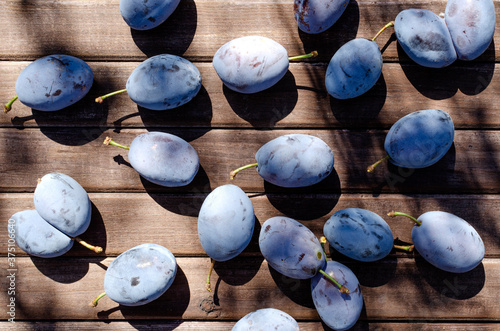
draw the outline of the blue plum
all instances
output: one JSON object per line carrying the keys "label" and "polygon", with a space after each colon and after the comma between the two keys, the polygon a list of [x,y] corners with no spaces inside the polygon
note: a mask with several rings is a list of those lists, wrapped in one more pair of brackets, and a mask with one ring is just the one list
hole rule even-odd
{"label": "blue plum", "polygon": [[459,59],[464,60],[473,60],[482,54],[489,46],[493,38],[496,20],[494,4],[492,0],[448,0],[445,12],[445,20]]}
{"label": "blue plum", "polygon": [[418,64],[422,66],[434,68],[439,68],[448,66],[456,60],[457,56],[450,33],[443,18],[430,11],[425,9],[407,9],[400,12],[395,19],[395,31],[397,39],[402,48],[409,57]]}
{"label": "blue plum", "polygon": [[379,260],[388,255],[392,249],[393,245],[393,235],[389,226],[384,219],[375,213],[365,209],[357,208],[348,208],[337,211],[327,221],[324,226],[323,232],[330,245],[343,254],[351,258],[359,261],[368,262]]}
{"label": "blue plum", "polygon": [[300,329],[298,324],[293,317],[283,311],[273,308],[263,308],[249,313],[243,317],[233,326],[232,331],[272,330],[295,331],[299,331]]}
{"label": "blue plum", "polygon": [[427,109],[411,113],[398,120],[390,129],[387,135],[384,143],[384,147],[392,163],[398,166],[409,168],[424,168],[436,163],[445,155],[452,145],[454,137],[454,127],[453,122],[450,116],[447,112],[436,109]]}
{"label": "blue plum", "polygon": [[423,258],[436,267],[445,271],[456,273],[463,273],[471,270],[481,263],[485,253],[485,249],[484,244],[480,236],[474,228],[465,220],[451,213],[440,211],[431,211],[423,214],[416,219],[406,214],[398,212],[392,212],[388,214],[391,216],[405,216],[411,218],[415,223],[411,233],[413,243],[416,249]]}
{"label": "blue plum", "polygon": [[178,107],[192,100],[198,93],[201,88],[201,74],[195,65],[189,61],[181,57],[173,55],[161,54],[150,58],[141,63],[131,74],[126,84],[126,89],[129,96],[134,102],[143,107],[154,110],[164,110]]}
{"label": "blue plum", "polygon": [[70,237],[75,237],[85,232],[90,224],[91,216],[91,203],[87,193],[83,187],[75,180],[69,176],[61,173],[50,173],[43,176],[39,181],[34,193],[34,202],[35,208],[42,218],[56,228]]}
{"label": "blue plum", "polygon": [[294,16],[300,30],[307,33],[314,34],[320,33],[331,27],[340,17],[341,17],[350,1],[348,0],[329,0],[325,1],[321,0],[294,0]]}
{"label": "blue plum", "polygon": [[384,146],[387,156],[368,167],[367,172],[373,172],[374,168],[387,159],[397,166],[408,168],[422,168],[430,166],[439,161],[448,151],[453,144],[454,134],[454,127],[453,122],[449,114],[444,111],[436,109],[427,109],[411,113],[398,120],[390,129],[385,139]]}
{"label": "blue plum", "polygon": [[[129,306],[137,306],[146,304],[160,297],[171,285],[175,278],[177,270],[177,264],[174,255],[166,248],[160,245],[150,243],[146,243],[134,247],[124,252],[111,262],[106,272],[104,280],[104,287],[106,295],[114,301],[122,305]],[[93,302],[97,305],[97,301]]]}
{"label": "blue plum", "polygon": [[224,84],[232,90],[242,93],[254,93],[262,91],[276,84],[288,71],[289,61],[286,49],[278,43],[268,38],[259,36],[247,36],[234,39],[221,46],[214,55],[212,64],[218,75]]}
{"label": "blue plum", "polygon": [[326,273],[336,279],[340,284],[348,289],[348,293],[341,292],[335,284],[319,273],[311,279],[311,292],[314,304],[319,315],[323,322],[329,327],[335,330],[345,330],[349,329],[355,325],[361,313],[363,305],[363,298],[361,289],[357,278],[353,272],[343,264],[333,261],[328,261],[323,269]]}
{"label": "blue plum", "polygon": [[324,253],[321,244],[315,235],[306,227],[294,219],[282,216],[267,219],[262,226],[259,237],[259,245],[261,252],[269,265],[282,274],[289,277],[297,279],[309,279],[316,275],[326,262]]}
{"label": "blue plum", "polygon": [[49,55],[36,60],[23,69],[16,81],[15,88],[17,96],[8,103],[5,107],[5,112],[10,111],[13,102],[18,99],[25,105],[34,109],[44,111],[56,111],[67,107],[75,103],[81,99],[87,94],[91,87],[93,82],[93,72],[87,63],[75,57],[68,55]]}
{"label": "blue plum", "polygon": [[338,99],[349,99],[359,96],[363,94],[373,87],[381,75],[383,62],[381,53],[376,42],[371,40],[361,38],[357,38],[350,41],[343,45],[333,56],[328,65],[325,78],[326,89],[330,95]]}
{"label": "blue plum", "polygon": [[105,139],[104,144],[111,144],[129,150],[128,155],[131,166],[144,178],[149,181],[158,185],[169,187],[176,187],[188,185],[193,180],[199,169],[199,159],[196,150],[187,142],[181,138],[169,133],[159,132],[146,132],[135,137],[129,147],[124,146],[116,143],[109,137]]}
{"label": "blue plum", "polygon": [[180,0],[120,0],[119,8],[122,16],[125,21],[132,29],[139,30],[148,30],[158,26],[165,21],[175,10],[180,2]]}
{"label": "blue plum", "polygon": [[167,54],[161,54],[150,58],[144,61],[135,68],[129,77],[126,84],[126,89],[118,90],[96,98],[95,102],[102,103],[107,98],[122,93],[127,92],[132,101],[141,106],[153,110],[164,110],[176,108],[189,102],[197,95],[201,88],[202,84],[201,74],[195,65],[189,61],[179,56]]}
{"label": "blue plum", "polygon": [[206,253],[213,259],[217,261],[226,261],[233,258],[238,255],[246,248],[250,241],[254,230],[255,218],[252,202],[242,189],[232,184],[227,184],[216,188],[205,199],[200,209],[198,220],[198,233],[201,244]]}
{"label": "blue plum", "polygon": [[291,134],[281,136],[270,141],[263,145],[257,152],[255,156],[257,163],[251,164],[235,170],[231,174],[231,179],[241,170],[255,165],[259,174],[262,178],[271,183],[283,187],[304,187],[316,184],[328,176],[333,169],[334,161],[333,153],[329,146],[321,139],[312,135],[300,134]]}
{"label": "blue plum", "polygon": [[31,255],[44,258],[50,258],[62,255],[69,251],[73,245],[73,240],[48,223],[40,216],[36,210],[25,210],[14,214],[9,222],[9,232],[11,223],[16,243],[22,250]]}

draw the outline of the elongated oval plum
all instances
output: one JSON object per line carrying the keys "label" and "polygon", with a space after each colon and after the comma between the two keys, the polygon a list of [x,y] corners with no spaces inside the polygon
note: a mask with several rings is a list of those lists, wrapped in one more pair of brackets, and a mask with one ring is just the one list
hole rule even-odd
{"label": "elongated oval plum", "polygon": [[249,313],[243,317],[233,326],[232,331],[269,330],[298,331],[300,330],[299,325],[293,317],[281,310],[273,308],[263,308]]}
{"label": "elongated oval plum", "polygon": [[299,134],[290,134],[281,136],[270,141],[263,145],[257,152],[255,156],[257,163],[257,171],[262,178],[271,183],[283,187],[303,187],[313,185],[319,182],[328,176],[333,169],[334,161],[333,153],[329,146],[321,139],[311,135]]}
{"label": "elongated oval plum", "polygon": [[341,17],[350,1],[348,0],[329,0],[325,1],[321,0],[294,0],[294,16],[300,30],[307,33],[314,34],[320,33],[330,28]]}
{"label": "elongated oval plum", "polygon": [[213,259],[217,261],[226,261],[240,254],[248,245],[250,241],[254,230],[255,220],[254,209],[251,201],[240,187],[230,184],[226,184],[215,189],[206,197],[200,209],[198,220],[198,233],[201,244],[206,253]]}
{"label": "elongated oval plum", "polygon": [[338,49],[330,61],[326,71],[325,82],[328,93],[332,96],[338,99],[349,99],[359,96],[363,94],[373,87],[381,75],[383,62],[381,53],[376,42],[367,39],[357,38],[348,42]]}
{"label": "elongated oval plum", "polygon": [[37,211],[43,219],[62,232],[71,237],[75,237],[85,232],[90,224],[91,218],[91,203],[87,193],[83,187],[75,180],[69,176],[61,173],[50,173],[43,176],[39,181],[34,193],[34,204]]}
{"label": "elongated oval plum", "polygon": [[146,304],[160,297],[171,285],[175,278],[177,270],[177,264],[174,255],[166,248],[157,244],[145,243],[134,247],[124,252],[111,262],[106,272],[104,280],[104,287],[106,295],[119,304],[127,306],[137,306]]}
{"label": "elongated oval plum", "polygon": [[38,59],[28,65],[20,74],[17,79],[15,89],[18,99],[25,105],[34,109],[44,111],[56,111],[67,107],[75,103],[81,99],[87,94],[91,87],[93,82],[93,73],[90,67],[82,60],[69,55],[50,55]]}
{"label": "elongated oval plum", "polygon": [[493,38],[496,21],[494,4],[492,0],[448,0],[445,11],[445,20],[459,59],[464,60],[473,60],[482,54],[489,46]]}
{"label": "elongated oval plum", "polygon": [[409,57],[418,64],[422,66],[434,68],[439,68],[448,66],[456,60],[457,56],[450,33],[443,18],[430,11],[425,9],[407,9],[400,12],[397,16],[394,23],[394,27],[397,39],[402,48]]}
{"label": "elongated oval plum", "polygon": [[122,16],[126,23],[132,28],[136,30],[148,30],[158,26],[165,21],[175,10],[180,2],[180,0],[120,0],[119,8]]}
{"label": "elongated oval plum", "polygon": [[59,256],[64,254],[72,248],[73,244],[73,240],[47,222],[40,216],[36,210],[25,210],[14,214],[9,221],[9,231],[11,224],[13,229],[17,246],[25,252],[31,255],[44,258],[50,258]]}
{"label": "elongated oval plum", "polygon": [[198,155],[194,148],[187,142],[181,138],[169,133],[159,132],[147,132],[137,136],[131,143],[128,155],[130,163],[135,170],[143,177],[151,182],[162,186],[175,187],[188,185],[193,180],[199,169],[199,160]]}
{"label": "elongated oval plum", "polygon": [[214,55],[212,64],[218,75],[224,84],[232,90],[242,93],[255,93],[266,89],[276,84],[288,71],[289,63],[287,51],[283,46],[271,39],[259,36],[247,36],[234,39],[221,46]]}
{"label": "elongated oval plum", "polygon": [[351,258],[359,261],[368,262],[379,260],[388,255],[392,249],[394,240],[392,232],[389,226],[384,219],[375,213],[365,209],[357,208],[348,208],[337,211],[327,221],[324,226],[323,232],[330,245],[343,254]]}
{"label": "elongated oval plum", "polygon": [[465,220],[453,214],[441,211],[432,211],[422,214],[417,220],[422,223],[419,227],[416,223],[413,228],[411,234],[415,248],[423,258],[436,267],[449,272],[460,273],[466,272],[471,270],[481,263],[485,253],[485,249],[484,244],[480,236],[474,228]]}
{"label": "elongated oval plum", "polygon": [[335,330],[345,330],[349,329],[355,325],[361,313],[363,305],[363,298],[361,289],[357,278],[353,272],[343,264],[333,261],[328,261],[323,269],[328,274],[349,290],[349,293],[341,293],[336,285],[320,273],[311,279],[311,293],[315,307],[323,322],[329,327]]}
{"label": "elongated oval plum", "polygon": [[390,129],[385,140],[384,147],[392,163],[398,166],[409,168],[420,168],[427,167],[439,161],[445,155],[452,145],[454,137],[454,127],[453,122],[449,114],[444,111],[436,109],[428,109],[414,112],[407,115],[397,121]]}
{"label": "elongated oval plum", "polygon": [[282,274],[289,277],[299,279],[308,279],[314,276],[325,263],[325,255],[317,237],[306,227],[294,219],[282,216],[267,219],[262,226],[259,237],[259,245],[261,252],[269,265]]}
{"label": "elongated oval plum", "polygon": [[202,81],[200,72],[194,64],[183,58],[175,55],[163,54],[149,58],[136,67],[128,79],[126,85],[126,89],[129,96],[134,102],[143,107],[154,110],[164,110],[178,107],[192,100],[198,93],[201,88]]}

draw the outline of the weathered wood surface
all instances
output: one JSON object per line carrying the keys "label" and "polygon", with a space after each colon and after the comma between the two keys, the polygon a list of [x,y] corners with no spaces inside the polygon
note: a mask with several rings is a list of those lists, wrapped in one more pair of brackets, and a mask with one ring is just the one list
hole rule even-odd
{"label": "weathered wood surface", "polygon": [[275,130],[265,131],[229,129],[217,130],[167,128],[162,130],[178,135],[189,141],[198,152],[201,168],[192,183],[185,187],[169,189],[151,184],[140,177],[127,162],[127,151],[116,147],[103,145],[104,136],[110,136],[122,144],[129,145],[135,136],[147,131],[143,129],[123,129],[119,134],[110,129],[102,131],[98,128],[51,128],[45,129],[27,129],[20,131],[13,129],[0,129],[0,136],[5,142],[0,148],[3,157],[0,161],[0,169],[4,175],[0,184],[0,191],[7,192],[33,191],[38,178],[49,172],[61,172],[73,177],[89,192],[104,191],[126,191],[186,193],[209,192],[216,187],[230,182],[229,173],[240,166],[255,162],[255,154],[262,145],[272,139],[288,133],[309,133],[322,139],[332,148],[335,159],[334,171],[323,181],[311,187],[302,189],[283,189],[265,182],[254,169],[249,169],[237,175],[232,182],[248,193],[277,192],[298,193],[338,193],[359,192],[377,194],[381,192],[395,193],[399,192],[412,193],[500,193],[500,132],[495,130],[485,131],[474,131],[464,130],[456,132],[453,146],[443,159],[431,167],[415,170],[405,169],[386,164],[379,166],[372,174],[365,171],[368,166],[386,155],[383,146],[386,132],[374,130],[364,131],[334,130]]}
{"label": "weathered wood surface", "polygon": [[[120,319],[135,320],[175,319],[198,320],[236,320],[257,308],[273,306],[282,309],[301,321],[313,321],[319,319],[311,298],[309,280],[295,280],[281,275],[268,266],[262,258],[249,258],[239,257],[216,265],[212,280],[212,292],[206,291],[205,280],[210,263],[209,258],[177,257],[178,271],[174,282],[164,295],[147,305],[136,307],[121,306],[104,296],[96,308],[89,307],[88,303],[102,292],[105,270],[113,258],[71,258],[59,257],[54,260],[24,257],[16,259],[16,299],[18,303],[15,316],[20,320],[53,320],[58,319],[99,320],[103,321]],[[452,274],[440,271],[420,259],[390,259],[384,261],[364,264],[346,263],[358,276],[363,294],[364,307],[360,320],[392,320],[419,322],[489,320],[499,322],[500,306],[496,305],[500,283],[500,260],[489,258],[472,271],[462,274]],[[7,277],[2,277],[2,288],[7,288]],[[7,265],[6,258],[1,258],[0,263]]]}
{"label": "weathered wood surface", "polygon": [[[414,223],[404,218],[391,218],[385,215],[393,209],[418,216],[426,211],[441,210],[453,213],[463,218],[475,227],[485,244],[487,257],[500,257],[500,221],[497,216],[500,212],[500,197],[496,195],[434,195],[430,197],[425,195],[412,195],[386,194],[375,197],[367,194],[319,195],[291,195],[281,194],[257,195],[250,194],[256,217],[255,234],[250,244],[242,254],[246,256],[261,256],[258,245],[258,237],[262,224],[269,218],[280,215],[287,215],[300,221],[314,232],[318,237],[322,236],[324,223],[332,214],[341,209],[354,207],[368,209],[382,216],[390,226],[394,237],[402,242],[411,243],[411,230]],[[153,242],[169,248],[175,256],[206,256],[198,240],[197,221],[199,210],[206,194],[195,194],[187,196],[180,196],[165,194],[118,193],[89,194],[93,205],[93,215],[90,228],[80,237],[88,242],[104,247],[104,253],[100,256],[116,256],[127,249],[145,242]],[[8,218],[19,210],[34,209],[32,193],[16,194],[0,194],[0,228],[6,229]],[[94,253],[76,244],[65,256],[82,256],[95,257]],[[8,242],[8,233],[3,230],[0,234],[0,242]],[[414,255],[395,251],[392,257],[411,257]],[[7,246],[0,246],[0,256],[7,256]],[[18,256],[27,256],[23,252],[17,251]],[[337,253],[336,258],[348,259]]]}
{"label": "weathered wood surface", "polygon": [[[377,39],[384,58],[383,76],[368,94],[350,101],[337,101],[325,92],[324,78],[329,59],[340,46],[356,37],[370,37],[405,8],[426,8],[440,14],[445,9],[446,1],[351,1],[341,19],[325,33],[311,36],[298,31],[293,15],[293,0],[184,0],[169,20],[153,31],[133,31],[123,22],[118,10],[119,0],[60,0],[54,1],[8,0],[0,2],[0,28],[2,35],[0,54],[0,101],[5,102],[14,96],[14,85],[20,71],[34,59],[48,54],[65,53],[85,59],[94,70],[95,82],[87,97],[67,109],[52,113],[36,111],[16,102],[11,113],[0,116],[0,228],[0,287],[0,304],[4,307],[9,301],[7,220],[17,211],[34,208],[32,195],[38,178],[53,170],[73,176],[89,192],[93,207],[92,224],[82,238],[105,248],[99,256],[77,245],[65,255],[54,259],[33,258],[16,249],[16,325],[7,322],[8,316],[0,313],[0,330],[230,330],[237,319],[258,308],[273,307],[285,310],[297,319],[302,330],[328,329],[318,318],[310,297],[309,282],[285,278],[269,268],[259,251],[257,237],[262,223],[271,216],[286,215],[299,220],[320,237],[324,223],[335,211],[352,206],[372,210],[385,218],[399,242],[410,243],[411,221],[384,216],[393,208],[416,216],[428,210],[445,210],[466,219],[476,228],[486,245],[486,256],[480,266],[465,274],[451,274],[437,270],[414,253],[393,252],[380,262],[365,264],[351,261],[327,246],[327,252],[350,267],[360,279],[365,304],[360,320],[352,330],[488,330],[500,328],[500,309],[497,303],[500,290],[500,156],[499,69],[500,33],[495,33],[494,41],[480,58],[471,62],[458,61],[450,67],[438,70],[421,68],[406,57],[389,29]],[[253,169],[239,174],[232,183],[241,186],[250,197],[257,217],[254,238],[240,257],[216,266],[212,281],[213,294],[206,292],[204,283],[210,262],[197,237],[197,214],[206,195],[217,186],[229,183],[229,171],[243,164],[253,162],[255,153],[264,142],[286,133],[309,133],[328,142],[335,155],[335,171],[323,182],[308,189],[283,189],[264,182]],[[101,290],[106,266],[124,250],[146,241],[168,246],[179,262],[179,271],[173,286],[159,300],[142,307],[121,307],[105,297],[95,310],[86,306]],[[288,74],[272,89],[253,95],[241,95],[223,87],[211,64],[212,56],[222,44],[236,37],[254,34],[269,37],[282,44],[291,56],[318,49],[319,57],[291,63]],[[132,70],[144,59],[163,52],[179,55],[191,60],[200,69],[204,87],[195,99],[176,110],[156,112],[138,107],[124,93],[97,105],[93,98],[123,87]],[[453,148],[436,166],[414,171],[385,164],[369,175],[365,167],[384,156],[383,143],[387,130],[397,120],[412,111],[435,107],[449,112],[457,129]],[[146,182],[129,166],[126,151],[101,145],[107,135],[127,145],[137,134],[156,130],[174,133],[191,142],[200,156],[201,168],[193,183],[183,188],[167,189]],[[500,9],[499,0],[494,0],[497,15]]]}
{"label": "weathered wood surface", "polygon": [[[214,0],[184,0],[170,19],[153,31],[133,31],[125,24],[118,10],[119,0],[107,1],[89,0],[39,1],[33,0],[6,0],[0,15],[0,20],[4,39],[11,41],[4,44],[0,52],[0,60],[27,59],[32,60],[41,54],[60,53],[71,53],[88,60],[143,60],[148,56],[164,53],[178,54],[197,61],[209,61],[220,46],[231,39],[245,35],[261,35],[274,39],[285,47],[291,56],[318,49],[322,61],[328,60],[341,45],[355,37],[372,38],[380,28],[395,18],[401,10],[409,8],[423,8],[432,10],[437,14],[445,11],[446,1],[388,1],[351,1],[343,15],[331,29],[319,35],[308,35],[299,31],[293,15],[293,2],[288,0],[268,1],[262,0],[240,1]],[[385,61],[408,61],[395,44],[384,50]],[[496,34],[492,44],[481,60],[486,61],[497,60],[500,36]],[[390,33],[377,39],[382,48]],[[496,4],[497,15],[500,9]]]}
{"label": "weathered wood surface", "polygon": [[[80,331],[107,330],[168,330],[185,331],[198,330],[203,331],[207,330],[228,331],[232,329],[234,322],[217,322],[189,321],[180,320],[171,322],[141,321],[108,321],[104,323],[84,322],[16,322],[16,330],[26,331],[35,329],[39,331],[53,331],[51,330],[71,331],[76,329]],[[438,329],[455,331],[470,330],[486,330],[499,329],[500,323],[475,323],[459,322],[451,323],[441,322],[437,323],[425,322],[421,323],[403,322],[394,323],[382,322],[372,322],[360,321],[351,330],[355,331],[368,330],[378,330],[397,331],[401,330],[416,331],[433,331]],[[315,331],[323,329],[324,325],[319,322],[298,322],[301,331]],[[6,322],[0,322],[0,330],[12,330],[12,326]]]}
{"label": "weathered wood surface", "polygon": [[[0,127],[56,127],[67,126],[124,128],[145,126],[152,129],[160,127],[192,127],[213,128],[224,127],[287,128],[372,128],[387,129],[400,118],[416,110],[434,108],[445,110],[450,114],[457,129],[500,129],[500,116],[496,102],[500,82],[492,78],[500,74],[500,68],[493,63],[467,63],[438,70],[426,69],[411,63],[385,63],[381,77],[373,89],[364,95],[353,100],[337,100],[327,94],[324,80],[327,64],[292,63],[288,73],[274,88],[252,95],[240,94],[225,88],[210,63],[195,63],[202,75],[203,87],[199,94],[190,102],[176,109],[165,111],[153,111],[139,107],[125,94],[109,98],[102,104],[95,103],[94,99],[101,95],[124,88],[128,77],[138,64],[129,62],[89,62],[94,72],[94,83],[88,95],[76,104],[62,111],[50,113],[33,110],[19,102],[15,103],[10,114],[0,116]],[[0,100],[6,102],[15,95],[14,87],[18,75],[29,62],[10,62],[0,62]]]}

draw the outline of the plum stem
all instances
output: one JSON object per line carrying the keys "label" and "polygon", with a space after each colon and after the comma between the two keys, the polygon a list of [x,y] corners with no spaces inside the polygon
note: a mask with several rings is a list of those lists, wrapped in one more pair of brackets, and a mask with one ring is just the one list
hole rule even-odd
{"label": "plum stem", "polygon": [[128,150],[130,149],[130,147],[122,145],[113,141],[111,137],[106,137],[103,143],[103,144],[107,145],[111,145],[115,146]]}
{"label": "plum stem", "polygon": [[322,236],[319,241],[320,241],[320,242],[323,252],[325,255],[326,257],[325,245],[327,241],[327,240],[325,236]]}
{"label": "plum stem", "polygon": [[393,246],[395,249],[402,250],[408,252],[413,252],[414,248],[414,245],[398,245],[394,244]]}
{"label": "plum stem", "polygon": [[211,263],[207,277],[206,284],[206,288],[208,292],[211,292],[211,278],[212,272],[214,268],[215,262],[215,260],[211,259]]}
{"label": "plum stem", "polygon": [[408,214],[400,212],[394,211],[392,211],[387,214],[387,215],[391,217],[402,216],[404,216],[411,219],[412,220],[418,225],[416,226],[421,226],[422,224],[423,223],[419,221],[414,217]]}
{"label": "plum stem", "polygon": [[4,109],[4,113],[8,113],[12,108],[12,104],[18,99],[18,96],[16,96],[10,100],[6,105],[5,103]]}
{"label": "plum stem", "polygon": [[310,58],[318,56],[318,52],[317,51],[313,51],[307,54],[297,56],[289,57],[289,61],[303,59]]}
{"label": "plum stem", "polygon": [[387,154],[386,156],[376,162],[368,167],[366,171],[370,173],[373,172],[376,167],[390,158],[389,154],[388,156]]}
{"label": "plum stem", "polygon": [[102,103],[104,99],[105,99],[112,96],[123,93],[127,91],[126,89],[121,89],[107,94],[96,98],[95,101],[95,102],[100,103]]}
{"label": "plum stem", "polygon": [[77,242],[83,246],[95,252],[96,253],[100,253],[103,251],[102,247],[98,246],[94,246],[86,242],[78,237],[73,238],[73,240]]}
{"label": "plum stem", "polygon": [[102,293],[95,298],[89,305],[92,307],[97,307],[98,303],[99,300],[106,295],[106,292],[104,292]]}
{"label": "plum stem", "polygon": [[230,179],[234,179],[237,173],[241,171],[249,168],[258,166],[258,163],[251,163],[253,164],[249,164],[236,169],[230,172]]}
{"label": "plum stem", "polygon": [[319,272],[325,277],[332,282],[338,287],[340,292],[348,294],[349,293],[349,289],[346,287],[342,285],[335,279],[324,271],[325,270],[319,269]]}
{"label": "plum stem", "polygon": [[371,40],[374,41],[376,40],[378,36],[388,28],[390,27],[394,27],[394,21],[390,21],[392,22],[387,23],[383,28],[379,30],[376,34]]}

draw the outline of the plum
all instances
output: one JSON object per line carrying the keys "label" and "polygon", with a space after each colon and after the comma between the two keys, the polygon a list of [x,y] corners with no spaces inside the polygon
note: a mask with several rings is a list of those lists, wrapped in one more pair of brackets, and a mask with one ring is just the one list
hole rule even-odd
{"label": "plum", "polygon": [[105,295],[114,301],[125,306],[137,306],[146,304],[158,298],[167,291],[172,284],[175,278],[177,270],[177,263],[173,254],[166,248],[160,245],[149,243],[145,243],[129,249],[121,254],[115,259],[111,263],[106,271],[104,281],[104,288],[105,292],[92,301],[91,305],[95,307],[100,299]]}
{"label": "plum", "polygon": [[136,67],[128,78],[125,89],[118,90],[96,98],[96,102],[101,103],[107,98],[122,93],[127,92],[131,100],[140,106],[149,109],[158,111],[177,108],[189,102],[197,95],[201,88],[202,84],[201,74],[195,65],[191,62],[179,56],[167,54],[160,54],[152,57],[144,61]]}
{"label": "plum", "polygon": [[353,259],[360,261],[368,262],[380,260],[389,254],[393,247],[393,235],[389,226],[382,217],[371,211],[360,208],[348,208],[337,211],[327,221],[324,226],[323,232],[330,245],[343,254]]}
{"label": "plum", "polygon": [[306,33],[315,34],[323,32],[330,28],[341,17],[350,1],[348,0],[294,0],[294,16],[300,30]]}
{"label": "plum", "polygon": [[299,327],[298,324],[294,318],[288,314],[278,309],[272,308],[263,308],[249,313],[243,317],[233,326],[232,331],[270,330],[299,331]]}
{"label": "plum", "polygon": [[93,72],[87,63],[80,59],[69,55],[56,54],[43,57],[34,61],[21,71],[15,84],[16,96],[5,105],[4,110],[6,112],[10,111],[13,103],[18,99],[25,105],[34,109],[42,111],[56,111],[67,107],[75,103],[84,97],[90,89],[93,83]]}
{"label": "plum", "polygon": [[485,246],[480,236],[474,228],[465,220],[453,214],[442,211],[432,211],[424,213],[416,219],[408,214],[392,211],[388,215],[393,217],[398,216],[404,216],[412,219],[415,223],[410,234],[415,248],[423,258],[436,267],[442,270],[455,273],[462,273],[470,271],[480,264],[485,254]]}
{"label": "plum", "polygon": [[259,246],[262,254],[270,266],[282,274],[289,277],[299,279],[309,279],[316,275],[326,261],[322,246],[314,234],[306,227],[296,220],[282,216],[267,219],[262,226],[259,237]]}
{"label": "plum", "polygon": [[283,187],[302,187],[314,185],[328,176],[333,171],[334,159],[333,152],[327,144],[319,138],[311,135],[301,134],[291,134],[281,136],[270,141],[263,145],[257,152],[255,156],[257,163],[250,164],[239,168],[231,172],[230,176],[233,179],[239,171],[252,167],[256,167],[260,176],[267,181],[275,185]]}
{"label": "plum", "polygon": [[440,68],[448,66],[457,59],[457,54],[449,31],[444,20],[440,17],[431,11],[426,9],[416,9],[412,8],[401,11],[397,16],[394,25],[397,40],[407,55],[418,64],[425,67],[436,68]]}
{"label": "plum", "polygon": [[109,136],[105,139],[104,144],[117,146],[129,150],[128,156],[131,166],[144,178],[149,181],[158,185],[169,187],[174,187],[185,186],[192,182],[199,169],[199,160],[198,155],[194,148],[187,142],[181,138],[169,133],[159,132],[146,132],[135,137],[129,147],[116,143]]}
{"label": "plum", "polygon": [[165,21],[175,11],[181,0],[120,0],[119,8],[122,16],[125,21],[132,29],[139,30],[148,30],[158,26]]}

